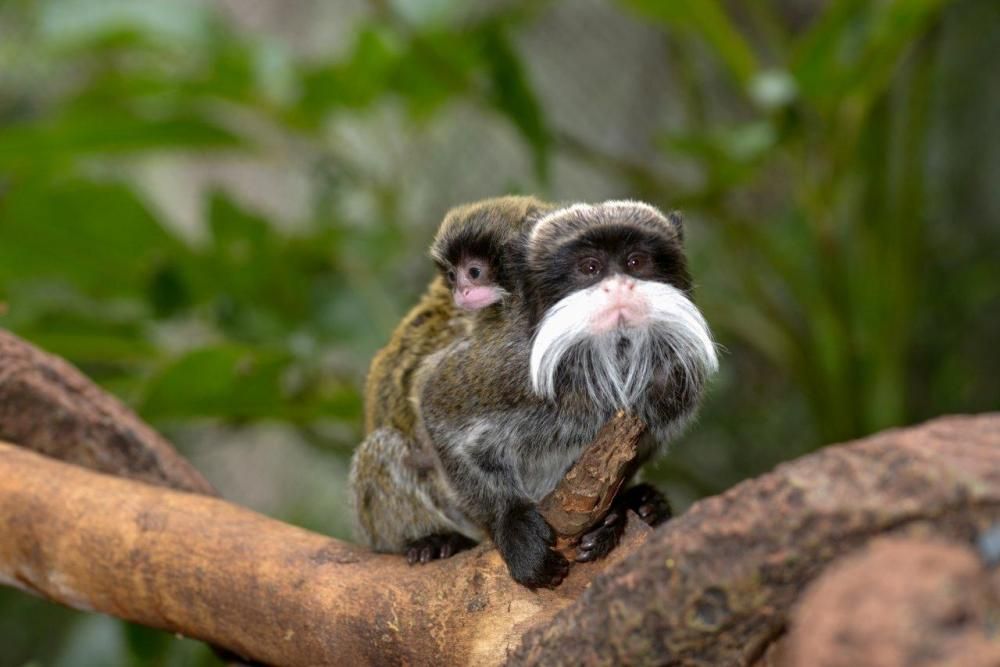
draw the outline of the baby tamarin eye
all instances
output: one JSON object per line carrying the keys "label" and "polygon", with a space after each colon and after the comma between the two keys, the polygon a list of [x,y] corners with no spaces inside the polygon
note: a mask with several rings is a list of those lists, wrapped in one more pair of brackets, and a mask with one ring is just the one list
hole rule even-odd
{"label": "baby tamarin eye", "polygon": [[470,267],[468,272],[470,277],[475,280],[479,278],[481,274],[480,268],[476,266]]}

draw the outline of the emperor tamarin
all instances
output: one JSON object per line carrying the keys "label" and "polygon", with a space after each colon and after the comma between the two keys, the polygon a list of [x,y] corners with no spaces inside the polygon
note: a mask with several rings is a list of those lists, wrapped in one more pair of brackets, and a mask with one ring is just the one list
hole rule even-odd
{"label": "emperor tamarin", "polygon": [[[466,333],[424,360],[416,371],[413,396],[418,407],[417,448],[428,456],[421,474],[412,469],[404,484],[417,484],[428,509],[423,524],[428,536],[460,535],[471,539],[492,538],[515,580],[532,587],[557,585],[566,572],[566,560],[551,548],[554,534],[536,509],[536,503],[550,492],[604,423],[619,409],[631,410],[646,422],[650,431],[640,446],[640,463],[675,437],[697,408],[706,380],[718,365],[708,325],[690,298],[691,284],[683,252],[681,220],[639,202],[613,201],[596,205],[578,204],[554,210],[528,225],[504,262],[517,282],[502,311],[482,312]],[[587,557],[604,554],[614,539],[591,540]],[[614,528],[594,533],[613,536]]]}

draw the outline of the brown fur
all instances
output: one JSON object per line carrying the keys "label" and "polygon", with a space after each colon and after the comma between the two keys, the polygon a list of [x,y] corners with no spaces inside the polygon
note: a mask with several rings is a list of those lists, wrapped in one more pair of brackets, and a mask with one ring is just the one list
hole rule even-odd
{"label": "brown fur", "polygon": [[391,427],[405,434],[412,434],[416,418],[411,396],[413,374],[423,359],[447,345],[466,329],[465,315],[455,308],[451,291],[441,277],[435,277],[418,304],[410,310],[393,332],[389,344],[378,352],[371,363],[365,390],[365,426],[366,434],[383,427]]}
{"label": "brown fur", "polygon": [[[434,278],[422,298],[395,329],[387,346],[378,352],[371,363],[365,390],[365,438],[352,460],[351,483],[360,537],[376,550],[401,551],[410,541],[437,532],[450,532],[460,528],[466,535],[478,536],[478,529],[468,524],[460,514],[444,516],[436,507],[457,506],[457,501],[442,498],[448,491],[434,453],[422,450],[428,440],[418,434],[418,403],[415,382],[420,368],[431,356],[473,331],[473,327],[494,327],[503,321],[503,302],[470,314],[455,307],[452,291],[441,275]],[[431,254],[442,273],[451,268],[451,258],[469,249],[464,244],[484,240],[492,255],[482,258],[496,264],[498,277],[504,274],[502,263],[504,248],[516,239],[530,219],[551,210],[551,206],[531,197],[511,197],[489,199],[457,207],[447,213],[432,244]]]}

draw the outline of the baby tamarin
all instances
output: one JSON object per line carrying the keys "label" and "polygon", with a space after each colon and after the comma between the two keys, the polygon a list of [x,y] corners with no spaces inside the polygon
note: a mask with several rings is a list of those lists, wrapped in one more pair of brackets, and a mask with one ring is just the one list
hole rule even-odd
{"label": "baby tamarin", "polygon": [[[509,245],[503,263],[512,283],[501,311],[484,310],[468,327],[457,327],[438,341],[439,346],[412,367],[410,393],[416,407],[412,437],[376,430],[356,453],[355,466],[379,470],[380,477],[354,475],[360,518],[370,524],[369,541],[378,548],[403,552],[408,544],[420,545],[420,559],[442,556],[485,536],[492,538],[515,580],[529,586],[553,586],[563,579],[568,563],[551,548],[554,535],[535,504],[551,491],[600,428],[619,409],[628,409],[646,421],[650,431],[640,447],[640,464],[677,434],[697,408],[705,382],[718,365],[708,326],[690,298],[691,286],[683,252],[680,220],[645,204],[627,201],[572,205],[529,220],[518,238]],[[581,545],[583,560],[601,556],[614,546],[619,528],[611,522],[590,533]],[[622,502],[648,504],[648,489],[638,487],[623,494]]]}
{"label": "baby tamarin", "polygon": [[[415,434],[417,415],[412,387],[415,371],[429,356],[467,334],[474,318],[493,319],[505,295],[513,288],[503,258],[511,242],[519,236],[526,224],[554,207],[532,197],[508,196],[472,203],[449,211],[436,234],[430,253],[440,271],[419,302],[398,325],[390,341],[373,359],[366,384],[365,416],[366,438],[353,456],[351,477],[357,521],[362,538],[378,551],[406,552],[410,561],[449,556],[453,551],[472,543],[455,535],[455,522],[438,517],[440,500],[448,491],[439,482],[432,449]],[[467,525],[465,533],[474,532],[477,539],[482,536]],[[448,533],[448,537],[436,538],[435,533]]]}
{"label": "baby tamarin", "polygon": [[517,237],[529,218],[539,216],[551,207],[531,197],[511,196],[486,200],[452,209],[445,217],[430,248],[430,254],[444,280],[451,290],[455,306],[466,311],[477,311],[501,301],[509,293],[510,281],[503,258],[510,242]]}

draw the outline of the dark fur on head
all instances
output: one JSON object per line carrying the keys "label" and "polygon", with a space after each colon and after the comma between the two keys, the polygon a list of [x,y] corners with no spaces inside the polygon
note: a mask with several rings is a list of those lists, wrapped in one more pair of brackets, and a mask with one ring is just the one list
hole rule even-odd
{"label": "dark fur on head", "polygon": [[514,249],[510,243],[519,237],[524,229],[553,207],[531,196],[507,196],[489,199],[453,208],[446,215],[430,248],[430,255],[441,273],[445,277],[466,258],[475,257],[489,262],[497,283],[507,292],[513,290],[513,278],[506,258]]}

